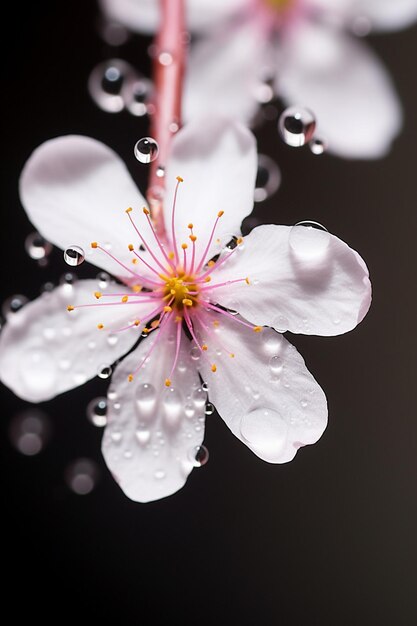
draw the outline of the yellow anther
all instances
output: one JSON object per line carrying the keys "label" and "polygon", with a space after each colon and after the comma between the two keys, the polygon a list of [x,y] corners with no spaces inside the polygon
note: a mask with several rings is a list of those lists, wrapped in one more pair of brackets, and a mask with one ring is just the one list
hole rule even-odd
{"label": "yellow anther", "polygon": [[131,288],[134,293],[137,293],[141,291],[143,286],[135,284],[137,285],[133,285]]}
{"label": "yellow anther", "polygon": [[237,237],[236,243],[239,245],[243,243],[243,239],[244,238],[240,237],[238,239]]}
{"label": "yellow anther", "polygon": [[104,327],[104,325],[100,323],[100,324],[97,325],[97,329],[102,330]]}
{"label": "yellow anther", "polygon": [[193,223],[189,223],[188,225],[188,229],[191,229],[189,230],[193,229]]}
{"label": "yellow anther", "polygon": [[143,327],[142,333],[144,334],[148,334],[150,331],[150,329],[146,327],[144,329]]}
{"label": "yellow anther", "polygon": [[217,370],[217,366],[214,364],[212,364],[211,369],[211,370],[214,374]]}
{"label": "yellow anther", "polygon": [[249,277],[246,277],[245,280],[246,284],[248,284],[249,286],[250,282]]}
{"label": "yellow anther", "polygon": [[197,239],[198,238],[194,235],[190,235],[189,237],[192,242],[194,243]]}
{"label": "yellow anther", "polygon": [[125,303],[128,302],[128,297],[129,296],[125,295],[121,298],[121,302]]}
{"label": "yellow anther", "polygon": [[144,208],[142,209],[144,214],[147,215],[151,214],[150,213],[150,212],[146,207],[142,207]]}
{"label": "yellow anther", "polygon": [[214,320],[216,321],[213,321],[213,326],[217,328],[220,325],[218,320]]}
{"label": "yellow anther", "polygon": [[169,313],[172,312],[172,307],[170,306],[165,306],[163,309],[163,310],[165,313]]}
{"label": "yellow anther", "polygon": [[159,275],[159,279],[160,277],[164,282],[168,282],[170,279],[169,277],[164,274],[160,273]]}
{"label": "yellow anther", "polygon": [[208,348],[207,344],[203,344],[202,346],[202,350],[205,351],[207,351]]}
{"label": "yellow anther", "polygon": [[102,293],[98,291],[94,292],[94,295],[97,300],[98,300],[102,297]]}
{"label": "yellow anther", "polygon": [[184,244],[181,244],[182,249],[185,250],[189,247],[188,246],[186,243],[182,243]]}
{"label": "yellow anther", "polygon": [[128,247],[129,251],[133,251],[134,249],[134,248],[133,244],[128,244]]}
{"label": "yellow anther", "polygon": [[181,316],[176,316],[175,318],[175,322],[177,323],[181,323],[183,319]]}
{"label": "yellow anther", "polygon": [[215,261],[211,260],[210,261],[209,260],[207,264],[208,266],[209,267],[213,267],[215,265]]}
{"label": "yellow anther", "polygon": [[183,178],[179,176],[178,177],[177,175],[176,180],[181,183],[182,181],[183,183]]}
{"label": "yellow anther", "polygon": [[223,212],[222,210],[218,212],[218,216],[219,218],[223,216],[224,214],[224,210]]}
{"label": "yellow anther", "polygon": [[165,385],[166,387],[170,387],[171,385],[171,381],[168,377],[165,381]]}
{"label": "yellow anther", "polygon": [[96,249],[98,247],[98,243],[96,242],[91,242],[91,248]]}
{"label": "yellow anther", "polygon": [[260,332],[262,331],[262,327],[260,326],[254,326],[253,329],[254,332]]}
{"label": "yellow anther", "polygon": [[132,376],[134,375],[130,374],[128,376],[128,382],[132,382],[134,377]]}
{"label": "yellow anther", "polygon": [[131,260],[132,264],[136,264],[138,263],[138,259],[136,257]]}
{"label": "yellow anther", "polygon": [[70,305],[67,306],[67,311],[71,312],[72,311],[74,310],[74,306]]}
{"label": "yellow anther", "polygon": [[182,301],[182,304],[185,306],[192,307],[193,305],[193,304],[192,300],[188,298],[184,298]]}
{"label": "yellow anther", "polygon": [[133,208],[132,210],[132,207],[130,207],[125,210],[125,211],[127,214],[131,212],[132,212]]}
{"label": "yellow anther", "polygon": [[158,327],[160,323],[159,319],[157,320],[155,320],[151,322],[151,328],[154,329]]}
{"label": "yellow anther", "polygon": [[176,290],[175,289],[171,289],[170,291],[171,295],[176,295]]}
{"label": "yellow anther", "polygon": [[235,358],[235,354],[234,353],[230,353],[229,355],[231,358]]}
{"label": "yellow anther", "polygon": [[174,252],[169,252],[168,254],[168,258],[171,260],[172,260],[176,257],[175,256]]}
{"label": "yellow anther", "polygon": [[137,326],[141,325],[140,324],[140,320],[138,319],[134,321],[134,325]]}
{"label": "yellow anther", "polygon": [[211,277],[209,276],[207,276],[204,281],[205,282],[207,283],[211,281]]}

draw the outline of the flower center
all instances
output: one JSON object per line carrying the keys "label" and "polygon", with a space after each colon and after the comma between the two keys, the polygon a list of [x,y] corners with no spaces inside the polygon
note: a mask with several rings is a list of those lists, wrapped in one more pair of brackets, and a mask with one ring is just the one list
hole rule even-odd
{"label": "flower center", "polygon": [[185,306],[191,307],[196,305],[198,301],[198,292],[199,290],[194,276],[188,275],[183,272],[179,272],[176,276],[170,277],[161,275],[161,278],[165,281],[164,290],[164,300],[171,302],[171,306],[181,312]]}

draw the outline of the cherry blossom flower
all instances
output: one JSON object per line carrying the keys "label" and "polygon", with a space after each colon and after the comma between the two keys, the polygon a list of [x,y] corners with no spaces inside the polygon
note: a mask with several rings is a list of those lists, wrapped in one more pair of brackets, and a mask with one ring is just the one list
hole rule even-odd
{"label": "cherry blossom flower", "polygon": [[128,498],[145,502],[172,494],[184,484],[203,442],[206,392],[233,433],[259,457],[274,464],[290,461],[300,447],[317,441],[327,425],[326,396],[306,367],[301,356],[283,335],[283,331],[328,336],[344,333],[356,327],[368,310],[371,297],[367,268],[359,255],[338,238],[324,231],[307,228],[271,225],[259,226],[243,239],[240,235],[240,223],[252,211],[257,151],[252,133],[239,124],[213,118],[189,124],[176,134],[166,174],[167,187],[164,205],[165,233],[157,234],[144,199],[133,183],[124,164],[112,150],[96,140],[80,136],[61,137],[44,143],[32,154],[23,171],[20,183],[21,199],[29,217],[45,238],[64,249],[75,242],[86,251],[86,260],[119,278],[99,287],[96,280],[78,280],[69,291],[62,285],[14,313],[0,337],[0,377],[18,396],[34,402],[46,400],[94,377],[102,363],[112,363],[130,352],[115,368],[108,398],[108,422],[101,447],[109,468]]}
{"label": "cherry blossom flower", "polygon": [[[390,77],[376,55],[352,33],[368,29],[376,31],[396,30],[407,26],[417,18],[417,0],[242,0],[208,3],[204,0],[186,0],[190,31],[205,31],[206,36],[191,47],[184,105],[186,118],[191,119],[208,111],[234,116],[246,121],[252,120],[260,103],[275,93],[286,103],[305,106],[313,111],[318,121],[317,134],[327,142],[329,152],[348,158],[379,158],[386,154],[402,126],[401,107]],[[158,21],[158,3],[148,0],[101,0],[105,12],[130,28],[144,32],[156,28]]]}

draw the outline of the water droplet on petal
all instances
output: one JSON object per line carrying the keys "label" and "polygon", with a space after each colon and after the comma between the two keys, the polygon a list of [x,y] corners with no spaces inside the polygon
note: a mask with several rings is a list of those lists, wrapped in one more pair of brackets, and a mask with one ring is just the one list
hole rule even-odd
{"label": "water droplet on petal", "polygon": [[257,453],[270,458],[276,458],[282,451],[286,443],[288,427],[285,421],[277,411],[263,408],[257,408],[246,414],[241,420],[240,429],[242,436]]}
{"label": "water droplet on petal", "polygon": [[192,400],[197,409],[203,408],[205,406],[207,398],[207,393],[200,387],[196,389],[195,389],[192,394]]}
{"label": "water droplet on petal", "polygon": [[198,346],[193,346],[190,351],[190,355],[191,357],[194,361],[198,361],[200,358],[200,348],[199,350]]}
{"label": "water droplet on petal", "polygon": [[265,328],[261,334],[261,338],[262,342],[265,352],[275,356],[281,349],[283,344],[283,340],[281,335],[271,328]]}
{"label": "water droplet on petal", "polygon": [[148,421],[154,417],[155,417],[155,410],[157,398],[157,394],[154,386],[148,383],[144,383],[139,385],[136,389],[135,394],[136,412],[138,419]]}
{"label": "water droplet on petal", "polygon": [[71,490],[78,495],[87,495],[95,488],[99,475],[98,467],[92,460],[84,458],[80,458],[71,463],[66,470],[65,475],[66,483]]}
{"label": "water droplet on petal", "polygon": [[277,164],[268,156],[259,153],[258,158],[258,166],[255,186],[254,197],[255,202],[262,202],[274,194],[278,189],[281,183],[281,172]]}
{"label": "water droplet on petal", "polygon": [[115,443],[120,443],[122,439],[123,434],[119,426],[113,426],[110,433],[111,440]]}
{"label": "water droplet on petal", "polygon": [[2,306],[2,313],[6,319],[10,320],[12,316],[16,313],[28,302],[28,299],[25,295],[17,294],[10,297],[5,300]]}
{"label": "water droplet on petal", "polygon": [[155,471],[154,475],[157,480],[161,480],[166,477],[164,476],[166,475],[164,470],[160,469],[159,469]]}
{"label": "water droplet on petal", "polygon": [[74,245],[68,247],[64,252],[64,260],[68,265],[73,266],[78,266],[85,261],[85,253],[83,249],[78,246]]}
{"label": "water droplet on petal", "polygon": [[147,164],[155,160],[159,153],[159,148],[158,144],[154,138],[148,137],[144,137],[137,141],[134,147],[134,154],[137,160],[142,163]]}
{"label": "water droplet on petal", "polygon": [[30,258],[35,260],[39,260],[43,259],[48,256],[51,252],[53,247],[51,243],[47,241],[37,232],[33,232],[27,236],[25,240],[25,249]]}
{"label": "water droplet on petal", "polygon": [[202,389],[207,392],[208,390],[209,392],[209,386],[207,382],[203,382],[202,385]]}
{"label": "water droplet on petal", "polygon": [[121,93],[126,80],[137,75],[132,66],[126,62],[120,59],[113,59],[99,64],[94,68],[90,75],[88,82],[88,89],[93,100],[99,108],[107,112],[114,113],[122,111],[124,107],[124,101]]}
{"label": "water droplet on petal", "polygon": [[163,401],[163,405],[166,417],[168,421],[171,425],[176,425],[181,415],[183,407],[183,400],[182,395],[180,391],[172,387],[165,390]]}
{"label": "water droplet on petal", "polygon": [[118,339],[117,335],[113,334],[109,334],[107,337],[107,341],[108,345],[112,347],[116,345],[118,341]]}
{"label": "water droplet on petal", "polygon": [[205,415],[208,416],[212,415],[214,413],[215,409],[214,405],[213,404],[208,402],[206,405],[205,410]]}
{"label": "water droplet on petal", "polygon": [[315,131],[316,123],[314,114],[307,108],[299,106],[291,106],[283,111],[279,118],[278,127],[280,135],[284,142],[291,147],[302,147],[312,139]]}
{"label": "water droplet on petal", "polygon": [[309,142],[309,146],[311,151],[314,155],[321,155],[325,152],[327,148],[327,144],[324,140],[317,137],[315,137]]}
{"label": "water droplet on petal", "polygon": [[30,409],[16,415],[11,422],[9,432],[11,442],[16,449],[21,453],[27,456],[33,456],[42,451],[49,440],[51,428],[48,416],[43,412],[37,409]]}
{"label": "water droplet on petal", "polygon": [[283,369],[283,360],[280,356],[276,355],[275,355],[273,356],[272,356],[269,362],[270,371],[272,376],[271,377],[273,381],[277,381],[280,379]]}
{"label": "water droplet on petal", "polygon": [[140,445],[145,445],[149,442],[151,437],[151,432],[147,429],[143,429],[140,428],[136,429],[135,434],[137,440]]}
{"label": "water droplet on petal", "polygon": [[313,221],[304,221],[296,224],[291,230],[289,237],[289,244],[293,252],[300,258],[306,260],[311,260],[323,257],[327,250],[330,242],[331,236],[325,227],[318,223]]}
{"label": "water droplet on petal", "polygon": [[56,381],[56,367],[55,362],[51,355],[45,350],[41,348],[32,348],[22,355],[19,368],[22,381],[29,392],[40,399],[44,395],[49,393],[54,389]]}
{"label": "water droplet on petal", "polygon": [[98,427],[102,427],[106,426],[107,422],[107,397],[97,397],[90,401],[87,407],[87,416],[89,420],[94,426]]}
{"label": "water droplet on petal", "polygon": [[112,373],[112,369],[111,365],[107,364],[101,364],[98,369],[97,372],[98,377],[102,379],[106,379],[110,377]]}
{"label": "water droplet on petal", "polygon": [[209,452],[206,446],[200,445],[201,446],[196,446],[190,449],[188,453],[188,457],[194,467],[201,467],[207,463],[209,458]]}

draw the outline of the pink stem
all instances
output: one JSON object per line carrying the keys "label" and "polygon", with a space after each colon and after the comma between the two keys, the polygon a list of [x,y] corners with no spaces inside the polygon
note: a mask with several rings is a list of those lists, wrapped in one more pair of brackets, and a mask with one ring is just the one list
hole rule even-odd
{"label": "pink stem", "polygon": [[155,54],[153,68],[153,74],[155,86],[155,112],[152,119],[151,136],[157,141],[159,148],[158,157],[151,164],[150,178],[148,187],[147,196],[156,230],[160,237],[165,238],[165,230],[162,207],[164,190],[164,177],[157,177],[157,171],[159,167],[165,168],[169,156],[172,137],[179,128],[181,123],[181,106],[182,90],[186,51],[185,36],[185,0],[160,0],[161,14],[161,25],[155,43]]}

